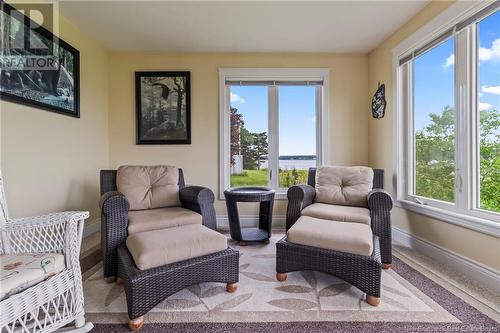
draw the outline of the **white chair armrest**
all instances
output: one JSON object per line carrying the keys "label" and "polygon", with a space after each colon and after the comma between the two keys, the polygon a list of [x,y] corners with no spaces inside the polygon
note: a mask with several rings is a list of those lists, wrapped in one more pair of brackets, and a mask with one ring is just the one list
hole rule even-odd
{"label": "white chair armrest", "polygon": [[8,242],[5,247],[8,253],[53,252],[64,252],[66,256],[66,261],[68,266],[78,259],[80,248],[84,220],[89,217],[89,212],[78,212],[63,212],[31,217],[8,220],[3,231],[4,235]]}
{"label": "white chair armrest", "polygon": [[57,224],[64,222],[86,220],[89,216],[89,212],[81,211],[68,211],[66,212],[59,212],[36,216],[13,219],[9,219],[7,222],[6,227],[7,230],[12,229],[19,230],[20,228],[22,229],[52,225]]}

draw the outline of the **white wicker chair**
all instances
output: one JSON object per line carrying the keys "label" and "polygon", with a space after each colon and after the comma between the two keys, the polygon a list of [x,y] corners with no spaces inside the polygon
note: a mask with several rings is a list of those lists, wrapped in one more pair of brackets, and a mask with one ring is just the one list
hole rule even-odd
{"label": "white wicker chair", "polygon": [[84,312],[84,301],[79,256],[84,220],[89,217],[89,212],[64,212],[20,219],[9,219],[6,204],[2,178],[0,173],[0,225],[1,233],[0,254],[52,253],[62,253],[65,258],[65,268],[59,273],[25,290],[6,298],[0,302],[0,329],[1,333],[53,332],[57,331],[72,332],[88,332],[94,326],[89,322],[85,323]]}

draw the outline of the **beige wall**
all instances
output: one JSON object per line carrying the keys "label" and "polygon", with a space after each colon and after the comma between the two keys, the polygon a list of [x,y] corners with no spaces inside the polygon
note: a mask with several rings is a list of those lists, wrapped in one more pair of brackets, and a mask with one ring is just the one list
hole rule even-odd
{"label": "beige wall", "polygon": [[[98,217],[98,170],[123,164],[172,164],[184,168],[187,183],[207,186],[218,192],[219,135],[218,130],[218,67],[326,67],[331,69],[330,116],[331,157],[334,164],[355,165],[369,164],[387,170],[386,189],[392,189],[393,130],[391,48],[450,5],[450,2],[433,2],[368,55],[300,54],[151,54],[107,53],[67,21],[62,20],[61,37],[81,51],[81,120],[7,102],[0,101],[0,161],[4,177],[11,216],[21,216],[68,209],[86,209],[91,211],[94,218]],[[135,113],[134,72],[140,70],[189,70],[192,78],[192,145],[135,146]],[[447,223],[395,208],[392,221],[396,227],[499,270],[500,260],[495,251],[500,246],[499,239]],[[385,119],[375,120],[370,117],[366,99],[376,89],[378,81],[385,83],[388,103],[387,113]],[[274,213],[283,216],[286,208],[286,201],[278,201]],[[224,202],[217,201],[217,214],[225,215]],[[255,213],[254,209],[245,207],[243,214]]]}
{"label": "beige wall", "polygon": [[[369,125],[369,163],[373,167],[386,169],[385,188],[392,191],[393,157],[394,142],[393,133],[393,102],[392,58],[391,50],[400,42],[410,35],[420,27],[447,8],[453,2],[432,2],[394,34],[369,54],[369,88],[370,94],[374,93],[379,81],[386,84],[386,97],[388,104],[385,118],[378,120],[370,118]],[[480,233],[448,223],[430,218],[395,207],[392,220],[394,226],[436,244],[496,269],[500,269],[500,258],[498,254],[500,247],[500,239]]]}
{"label": "beige wall", "polygon": [[98,217],[99,182],[98,175],[99,169],[109,166],[108,146],[108,56],[104,50],[80,32],[75,26],[62,19],[60,30],[62,38],[80,51],[81,119],[74,118],[38,109],[4,101],[0,101],[1,125],[1,167],[5,182],[7,199],[11,218],[64,210],[89,210],[92,214],[91,219]]}
{"label": "beige wall", "polygon": [[[330,68],[330,108],[331,158],[334,163],[346,165],[365,165],[368,161],[367,143],[368,139],[368,110],[363,96],[367,96],[368,72],[367,55],[341,55],[325,54],[311,55],[267,54],[135,54],[111,53],[110,58],[110,111],[109,118],[110,163],[113,168],[123,164],[170,164],[184,168],[187,182],[206,186],[218,193],[219,138],[218,67],[313,67]],[[192,145],[135,145],[135,117],[134,72],[142,70],[186,70],[191,72],[192,112]],[[275,214],[284,215],[286,207],[286,201],[276,202]],[[225,202],[219,201],[217,205],[217,214],[225,214]],[[252,209],[242,209],[242,213],[251,213]]]}

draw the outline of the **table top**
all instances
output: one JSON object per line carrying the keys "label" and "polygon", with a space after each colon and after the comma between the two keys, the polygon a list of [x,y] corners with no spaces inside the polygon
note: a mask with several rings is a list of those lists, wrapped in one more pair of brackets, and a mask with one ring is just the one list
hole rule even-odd
{"label": "table top", "polygon": [[258,197],[263,195],[274,194],[275,192],[274,190],[266,187],[236,187],[234,188],[230,188],[224,191],[225,196],[226,195],[235,196],[254,196]]}

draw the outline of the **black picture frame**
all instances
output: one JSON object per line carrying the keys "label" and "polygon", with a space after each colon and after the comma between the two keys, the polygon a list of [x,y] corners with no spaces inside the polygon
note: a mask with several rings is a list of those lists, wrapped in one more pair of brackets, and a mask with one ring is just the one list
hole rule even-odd
{"label": "black picture frame", "polygon": [[[19,17],[23,19],[25,39],[27,34],[35,33],[53,42],[51,47],[59,47],[59,52],[68,52],[71,56],[71,72],[64,68],[64,73],[66,77],[70,76],[73,82],[66,80],[66,87],[60,88],[61,76],[61,69],[58,70],[58,81],[52,89],[56,94],[52,94],[32,88],[29,92],[38,92],[33,95],[38,95],[40,100],[44,94],[48,100],[45,102],[35,99],[31,99],[5,90],[16,90],[6,88],[8,82],[6,78],[0,76],[0,99],[57,113],[77,118],[80,118],[80,52],[75,48],[45,28],[36,24],[28,17],[20,12],[10,5],[0,0],[0,13],[4,13],[12,19],[20,21]],[[2,76],[14,72],[18,72],[22,73],[23,77],[27,76],[27,70],[2,70]],[[34,53],[32,54],[27,54],[27,56],[35,56],[39,54]],[[28,53],[32,50],[23,49],[24,52]],[[63,105],[67,104],[70,108],[56,105]],[[42,77],[39,82],[44,82]],[[27,95],[26,90],[22,94]],[[68,84],[72,90],[67,88]],[[12,16],[15,11],[15,17]]]}
{"label": "black picture frame", "polygon": [[[136,145],[171,144],[191,144],[191,104],[190,71],[141,71],[135,73],[136,105]],[[179,93],[181,97],[179,101]]]}

